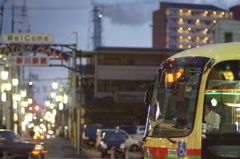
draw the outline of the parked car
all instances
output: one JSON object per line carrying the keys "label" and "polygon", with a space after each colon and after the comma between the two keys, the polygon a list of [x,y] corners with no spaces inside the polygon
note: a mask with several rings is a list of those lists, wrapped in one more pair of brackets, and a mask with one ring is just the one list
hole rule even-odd
{"label": "parked car", "polygon": [[133,136],[128,135],[127,138],[126,137],[124,144],[125,142],[125,146],[126,150],[128,150],[132,152],[137,152],[141,150],[142,148],[142,139],[139,139],[141,140],[131,137]]}
{"label": "parked car", "polygon": [[104,132],[101,140],[100,145],[101,157],[104,158],[106,156],[110,156],[112,152],[113,148],[114,150],[114,156],[119,157],[124,157],[125,159],[125,146],[124,142],[127,137],[126,132],[125,133],[122,131],[107,131],[109,132]]}
{"label": "parked car", "polygon": [[132,134],[131,136],[139,141],[142,141],[145,131],[145,125],[141,125],[137,126],[136,130],[136,134]]}
{"label": "parked car", "polygon": [[137,127],[136,126],[128,125],[119,125],[121,126],[117,126],[116,129],[118,129],[125,130],[128,134],[132,135],[130,134],[136,134]]}
{"label": "parked car", "polygon": [[140,135],[144,135],[146,126],[144,125],[139,125],[138,127],[137,125],[136,134]]}
{"label": "parked car", "polygon": [[125,130],[130,136],[131,134],[131,137],[138,140],[138,141],[142,141],[145,130],[145,125],[134,126],[130,125],[119,125],[121,126],[117,126],[116,129],[120,129]]}
{"label": "parked car", "polygon": [[0,129],[0,157],[4,157],[2,156],[6,154],[9,156],[14,156],[15,158],[16,159],[20,158],[23,159],[30,159],[28,158],[35,159],[45,159],[45,154],[46,156],[47,152],[44,148],[44,144],[42,143],[36,143],[26,142],[24,141],[17,135],[10,130]]}
{"label": "parked car", "polygon": [[116,129],[98,129],[96,133],[96,139],[95,144],[96,148],[100,149],[100,142],[102,141],[103,135],[105,135],[106,132],[117,132],[115,131],[121,132],[127,135],[129,135],[125,132],[127,131]]}
{"label": "parked car", "polygon": [[94,145],[96,140],[96,135],[97,129],[103,128],[102,127],[102,125],[100,124],[91,124],[89,125],[85,125],[84,128],[82,136],[83,143],[86,144],[90,145]]}

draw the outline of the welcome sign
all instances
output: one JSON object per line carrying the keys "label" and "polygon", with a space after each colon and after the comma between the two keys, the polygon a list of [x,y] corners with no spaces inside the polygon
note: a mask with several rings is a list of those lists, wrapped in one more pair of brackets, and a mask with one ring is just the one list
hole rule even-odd
{"label": "welcome sign", "polygon": [[62,59],[62,61],[68,61],[69,57],[69,55],[60,50],[54,49],[50,47],[42,45],[35,45],[27,44],[29,45],[20,44],[18,45],[12,45],[5,47],[0,48],[0,54],[8,55],[10,54],[25,53],[29,52],[45,54],[49,56],[51,56],[57,58]]}

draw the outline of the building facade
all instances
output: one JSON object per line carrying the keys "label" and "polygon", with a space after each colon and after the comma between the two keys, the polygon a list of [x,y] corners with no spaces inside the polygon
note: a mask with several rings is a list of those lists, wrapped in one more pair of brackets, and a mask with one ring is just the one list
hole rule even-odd
{"label": "building facade", "polygon": [[82,89],[83,93],[82,99],[82,124],[94,124],[98,123],[104,125],[104,127],[112,127],[125,124],[130,125],[134,125],[145,124],[146,116],[148,107],[144,105],[144,94],[147,89],[146,85],[152,83],[155,77],[155,73],[163,60],[176,53],[182,51],[179,49],[172,49],[132,48],[99,47],[93,52],[82,52],[82,56],[86,59],[86,64],[82,68]]}
{"label": "building facade", "polygon": [[239,20],[225,19],[219,19],[212,29],[212,30],[214,34],[214,39],[215,43],[219,43],[234,42],[240,42],[240,22]]}
{"label": "building facade", "polygon": [[214,43],[214,39],[213,34],[211,30],[212,26],[216,23],[218,19],[232,19],[232,12],[224,10],[220,8],[210,5],[201,5],[178,3],[172,3],[160,2],[160,10],[153,12],[153,36],[152,34],[153,42],[153,47],[156,48],[156,47],[175,48],[186,49],[200,46]]}

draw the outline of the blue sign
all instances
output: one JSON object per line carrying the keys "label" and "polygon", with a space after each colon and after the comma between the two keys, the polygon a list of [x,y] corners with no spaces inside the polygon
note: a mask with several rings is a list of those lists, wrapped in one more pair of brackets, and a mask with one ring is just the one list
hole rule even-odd
{"label": "blue sign", "polygon": [[45,45],[28,45],[20,44],[18,45],[12,45],[5,47],[0,48],[0,54],[7,54],[5,55],[12,54],[28,52],[39,53],[45,54],[56,58],[62,59],[62,61],[68,61],[69,57],[69,55],[68,54],[56,49],[51,48]]}
{"label": "blue sign", "polygon": [[187,156],[186,155],[186,142],[178,142],[178,156],[183,157]]}

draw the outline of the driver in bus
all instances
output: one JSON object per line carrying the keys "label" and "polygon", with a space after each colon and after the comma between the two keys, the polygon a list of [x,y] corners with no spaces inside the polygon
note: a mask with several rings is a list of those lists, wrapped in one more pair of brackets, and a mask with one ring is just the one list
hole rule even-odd
{"label": "driver in bus", "polygon": [[205,107],[205,119],[204,117],[206,124],[207,122],[207,133],[211,133],[215,131],[219,130],[219,127],[221,119],[220,115],[212,110],[213,107],[211,101],[207,101],[204,103]]}

